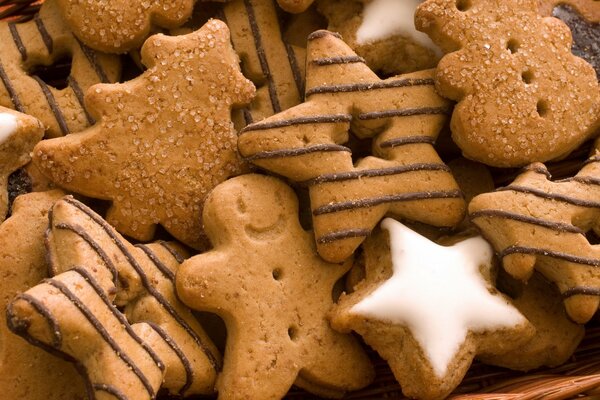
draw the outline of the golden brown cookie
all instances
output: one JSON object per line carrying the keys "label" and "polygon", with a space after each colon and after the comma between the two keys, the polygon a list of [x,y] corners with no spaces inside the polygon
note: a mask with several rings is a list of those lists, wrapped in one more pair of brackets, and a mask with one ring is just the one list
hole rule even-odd
{"label": "golden brown cookie", "polygon": [[9,210],[9,198],[8,191],[9,176],[14,172],[28,163],[31,159],[30,155],[36,143],[42,139],[44,133],[44,129],[40,122],[35,118],[0,106],[0,223],[5,219]]}
{"label": "golden brown cookie", "polygon": [[278,4],[286,11],[292,13],[300,13],[306,10],[315,0],[277,0]]}
{"label": "golden brown cookie", "polygon": [[[25,337],[32,338],[67,354],[86,370],[86,374],[95,392],[120,392],[128,399],[151,399],[161,387],[176,395],[210,394],[221,362],[218,352],[188,308],[178,301],[174,289],[174,277],[183,256],[178,245],[166,243],[133,246],[125,240],[99,216],[86,206],[70,197],[66,197],[53,206],[47,240],[49,267],[55,277],[29,290],[14,301],[9,309],[11,329]],[[46,324],[51,324],[61,336],[49,337]],[[113,303],[124,307],[124,315],[116,309]],[[70,311],[63,314],[60,308]]]}
{"label": "golden brown cookie", "polygon": [[[263,168],[284,176],[309,188],[313,224],[319,255],[331,262],[341,262],[351,255],[384,215],[390,214],[438,226],[452,226],[462,221],[465,206],[462,195],[447,166],[442,162],[432,146],[450,111],[450,104],[435,93],[431,70],[380,80],[336,34],[326,31],[317,31],[309,37],[308,52],[306,101],[300,105],[248,126],[240,133],[238,148],[245,159]],[[358,138],[367,143],[365,157],[343,145]]]}
{"label": "golden brown cookie", "polygon": [[124,53],[140,46],[149,35],[152,28],[173,28],[183,24],[191,16],[195,0],[152,0],[148,1],[136,0],[113,0],[109,1],[95,0],[56,0],[62,14],[75,35],[84,43],[92,48],[109,53]]}
{"label": "golden brown cookie", "polygon": [[94,120],[84,107],[84,93],[91,85],[118,81],[120,74],[120,62],[118,57],[101,54],[89,48],[77,40],[66,26],[59,12],[55,0],[47,0],[32,20],[21,24],[4,21],[0,22],[0,105],[31,115],[39,119],[46,128],[48,137],[56,137],[79,131],[92,124]]}
{"label": "golden brown cookie", "polygon": [[505,272],[501,271],[498,281],[498,287],[502,289],[508,288],[507,292],[512,299],[512,304],[525,316],[535,329],[535,335],[524,344],[506,353],[479,357],[483,362],[508,368],[526,371],[543,366],[553,367],[563,364],[572,355],[584,336],[585,331],[584,326],[571,321],[566,315],[560,294],[555,287],[538,273],[534,273],[531,279],[525,284],[509,277]]}
{"label": "golden brown cookie", "polygon": [[320,395],[337,397],[349,390],[355,390],[367,385],[373,378],[374,372],[363,350],[351,336],[335,333],[324,317],[333,305],[332,292],[335,283],[348,271],[351,263],[333,264],[322,261],[316,252],[311,234],[303,230],[298,221],[298,201],[292,189],[275,178],[252,174],[233,178],[216,187],[209,196],[204,211],[205,228],[213,246],[212,250],[186,260],[180,267],[176,277],[177,292],[182,301],[194,309],[216,313],[223,319],[227,327],[227,339],[223,370],[217,382],[219,399],[277,399],[283,397],[293,384]]}
{"label": "golden brown cookie", "polygon": [[65,194],[59,191],[29,194],[19,197],[14,204],[12,217],[0,225],[0,257],[3,261],[0,265],[0,365],[0,386],[2,390],[2,398],[6,400],[83,400],[86,396],[86,389],[83,381],[73,365],[28,343],[8,330],[6,323],[6,307],[17,293],[28,289],[47,277],[47,266],[45,257],[44,236],[48,223],[47,214],[53,203]]}
{"label": "golden brown cookie", "polygon": [[585,235],[589,231],[600,232],[600,201],[600,164],[597,152],[574,177],[556,182],[551,181],[549,172],[543,164],[537,163],[531,165],[509,185],[492,193],[481,194],[473,199],[469,205],[469,215],[472,221],[492,244],[507,272],[519,280],[528,280],[535,269],[558,287],[570,318],[579,323],[585,323],[594,315],[600,303],[600,246],[590,244]]}
{"label": "golden brown cookie", "polygon": [[254,86],[240,73],[237,56],[229,43],[229,32],[225,24],[212,19],[197,31],[187,35],[172,37],[157,34],[148,39],[142,49],[142,58],[148,69],[140,76],[123,84],[94,86],[87,94],[86,101],[98,122],[87,130],[61,138],[41,142],[34,150],[34,163],[58,185],[90,197],[113,201],[107,219],[119,232],[143,241],[151,240],[157,223],[183,242],[198,249],[203,243],[201,214],[204,198],[212,188],[225,179],[242,171],[242,163],[236,151],[237,136],[231,122],[231,107],[249,102],[254,93]]}
{"label": "golden brown cookie", "polygon": [[444,399],[461,381],[476,354],[501,354],[527,341],[533,334],[533,329],[524,317],[510,303],[509,299],[498,292],[489,281],[493,254],[491,246],[481,237],[472,237],[447,247],[432,242],[393,219],[387,218],[381,224],[383,231],[379,231],[365,241],[366,279],[356,286],[353,293],[342,296],[332,313],[332,326],[343,332],[355,331],[388,362],[405,395],[412,398],[427,399]]}
{"label": "golden brown cookie", "polygon": [[547,161],[565,156],[594,134],[600,123],[600,91],[594,70],[587,62],[571,53],[571,37],[568,27],[556,18],[543,18],[538,13],[537,0],[488,0],[476,1],[428,0],[418,7],[415,18],[417,28],[425,32],[446,52],[453,52],[442,58],[436,71],[436,87],[440,94],[457,102],[451,121],[453,138],[466,157],[490,165],[503,167],[520,166],[536,161]]}
{"label": "golden brown cookie", "polygon": [[318,9],[329,21],[328,29],[341,34],[347,44],[359,55],[363,57],[371,69],[381,76],[388,76],[431,68],[436,66],[442,54],[440,50],[427,35],[416,30],[414,23],[414,11],[422,0],[320,0],[317,4]]}

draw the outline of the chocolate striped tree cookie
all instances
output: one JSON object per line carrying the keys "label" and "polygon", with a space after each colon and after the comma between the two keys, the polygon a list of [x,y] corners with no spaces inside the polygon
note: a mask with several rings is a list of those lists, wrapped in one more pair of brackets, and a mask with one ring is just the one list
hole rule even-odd
{"label": "chocolate striped tree cookie", "polygon": [[[305,102],[262,121],[247,126],[240,134],[238,146],[243,157],[260,167],[284,176],[309,188],[313,226],[319,254],[328,261],[339,262],[349,257],[382,218],[388,214],[438,226],[453,226],[461,221],[465,208],[463,197],[449,169],[440,159],[432,145],[451,112],[450,103],[436,94],[431,70],[380,80],[350,48],[336,34],[326,31],[318,31],[309,36]],[[350,140],[350,132],[358,138],[373,140],[369,155],[355,161],[351,149],[343,145]]]}

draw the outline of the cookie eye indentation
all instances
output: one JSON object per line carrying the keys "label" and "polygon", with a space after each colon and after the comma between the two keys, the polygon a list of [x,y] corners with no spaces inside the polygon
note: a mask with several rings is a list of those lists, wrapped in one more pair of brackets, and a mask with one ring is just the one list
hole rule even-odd
{"label": "cookie eye indentation", "polygon": [[47,85],[61,91],[69,85],[69,80],[72,64],[72,59],[70,54],[59,59],[51,65],[46,65],[38,64],[28,69],[28,76],[37,77]]}
{"label": "cookie eye indentation", "polygon": [[277,268],[272,271],[272,273],[273,279],[277,281],[281,280],[282,276],[282,270],[278,268]]}
{"label": "cookie eye indentation", "polygon": [[512,38],[507,42],[507,44],[506,48],[510,51],[511,54],[513,54],[517,52],[520,46],[520,42],[516,39]]}
{"label": "cookie eye indentation", "polygon": [[459,11],[464,12],[471,8],[471,0],[457,0],[456,3],[456,7]]}
{"label": "cookie eye indentation", "polygon": [[288,335],[290,339],[294,341],[298,338],[298,334],[297,330],[294,326],[290,326],[288,329]]}
{"label": "cookie eye indentation", "polygon": [[547,102],[544,100],[539,100],[537,103],[536,107],[537,111],[541,118],[542,117],[543,117],[548,113],[549,109]]}
{"label": "cookie eye indentation", "polygon": [[522,79],[526,84],[530,84],[533,80],[534,79],[534,75],[532,71],[530,70],[524,70],[521,75]]}

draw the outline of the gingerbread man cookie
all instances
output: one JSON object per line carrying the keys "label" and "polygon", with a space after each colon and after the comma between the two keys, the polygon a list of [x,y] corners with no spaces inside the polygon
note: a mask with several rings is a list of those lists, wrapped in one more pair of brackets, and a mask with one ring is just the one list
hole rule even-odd
{"label": "gingerbread man cookie", "polygon": [[29,344],[9,331],[6,324],[6,308],[15,295],[35,285],[41,280],[47,277],[47,266],[45,257],[44,236],[48,223],[48,211],[54,203],[65,194],[57,190],[51,192],[27,194],[17,199],[14,204],[12,217],[0,225],[0,256],[3,261],[0,266],[0,360],[0,386],[2,390],[2,398],[8,400],[67,400],[84,399],[86,392],[85,385],[79,374],[72,364]]}
{"label": "gingerbread man cookie", "polygon": [[9,176],[14,172],[26,164],[31,160],[30,154],[36,143],[42,139],[44,131],[43,127],[39,121],[32,117],[0,106],[0,223],[5,219],[9,210],[10,202],[8,190]]}
{"label": "gingerbread man cookie", "polygon": [[501,354],[527,341],[533,334],[533,330],[525,318],[488,281],[492,264],[493,251],[490,245],[480,237],[468,238],[449,247],[439,246],[392,219],[386,218],[381,225],[390,235],[380,231],[365,242],[366,278],[350,295],[342,295],[332,314],[332,326],[343,332],[356,331],[388,362],[405,395],[412,398],[427,399],[443,399],[460,383],[476,354]]}
{"label": "gingerbread man cookie", "polygon": [[[84,93],[91,86],[98,83],[116,82],[120,75],[120,62],[118,57],[99,53],[89,48],[77,40],[66,26],[58,10],[55,0],[47,0],[32,20],[24,23],[0,22],[0,105],[31,115],[39,119],[46,128],[48,137],[56,137],[79,131],[93,123],[94,119],[86,110],[84,104]],[[63,80],[49,84],[40,76],[46,67],[67,60],[68,76]]]}
{"label": "gingerbread man cookie", "polygon": [[415,22],[418,29],[427,33],[441,48],[450,53],[442,58],[436,70],[436,87],[442,95],[458,102],[453,113],[451,124],[453,138],[466,157],[489,165],[502,167],[521,166],[536,161],[547,161],[565,156],[593,135],[600,126],[600,91],[594,70],[587,62],[571,53],[571,37],[568,27],[556,18],[543,18],[538,14],[538,0],[486,0],[478,1],[428,0],[419,6],[415,15]]}
{"label": "gingerbread man cookie", "polygon": [[99,122],[86,130],[66,137],[43,141],[34,150],[34,163],[58,185],[87,196],[113,201],[107,219],[120,232],[139,240],[146,241],[152,239],[156,224],[160,224],[176,238],[193,247],[200,248],[203,244],[201,215],[204,198],[215,185],[231,176],[242,173],[243,167],[236,150],[237,136],[231,124],[231,107],[249,102],[254,94],[254,87],[240,72],[238,59],[229,42],[229,31],[222,21],[212,20],[197,31],[186,35],[171,37],[156,35],[149,38],[142,49],[142,59],[149,68],[141,76],[122,84],[94,86],[85,99]]}
{"label": "gingerbread man cookie", "polygon": [[585,235],[589,229],[599,233],[600,209],[600,163],[597,154],[590,158],[583,168],[572,178],[556,182],[550,181],[550,175],[544,164],[536,163],[531,165],[509,185],[492,193],[481,194],[473,199],[469,205],[469,215],[472,221],[492,244],[508,273],[517,279],[526,280],[532,275],[534,269],[556,284],[564,300],[567,312],[574,321],[584,324],[594,315],[600,303],[600,246],[590,244]]}
{"label": "gingerbread man cookie", "polygon": [[324,318],[333,305],[332,292],[335,283],[348,271],[351,263],[331,264],[323,261],[316,253],[311,235],[303,230],[298,220],[298,202],[293,191],[282,182],[271,177],[252,174],[233,178],[221,184],[209,195],[204,212],[205,228],[213,246],[212,250],[186,260],[180,267],[176,277],[178,295],[184,303],[195,309],[216,313],[224,320],[228,331],[223,370],[217,382],[219,399],[274,399],[283,397],[293,383],[319,395],[338,396],[349,390],[355,390],[367,385],[373,379],[373,371],[369,361],[356,341],[351,336],[335,333]]}
{"label": "gingerbread man cookie", "polygon": [[[183,254],[175,244],[162,243],[133,246],[126,241],[99,216],[86,206],[70,197],[66,197],[53,206],[47,239],[49,267],[55,277],[27,291],[10,306],[12,329],[25,337],[34,339],[68,354],[86,369],[88,377],[96,391],[119,391],[132,394],[134,389],[142,389],[134,398],[152,398],[161,387],[176,395],[212,394],[217,372],[221,367],[220,355],[190,311],[178,300],[174,290],[175,275]],[[61,333],[62,337],[49,344],[36,328],[50,321]],[[59,314],[59,306],[73,310],[67,315]],[[113,303],[124,307],[124,315],[114,308]],[[65,298],[53,296],[57,289]],[[124,375],[113,375],[113,369]],[[79,340],[86,344],[77,347]]]}
{"label": "gingerbread man cookie", "polygon": [[[238,148],[245,159],[265,169],[287,177],[309,187],[313,223],[319,255],[331,262],[339,262],[349,257],[385,214],[391,214],[438,226],[453,226],[462,220],[465,206],[462,195],[447,166],[442,162],[432,146],[450,111],[450,103],[437,95],[433,86],[432,70],[380,80],[336,34],[326,31],[317,31],[309,37],[308,52],[306,102],[249,126],[240,133]],[[350,128],[358,138],[373,140],[369,155],[354,161],[351,148],[342,145],[349,141]]]}

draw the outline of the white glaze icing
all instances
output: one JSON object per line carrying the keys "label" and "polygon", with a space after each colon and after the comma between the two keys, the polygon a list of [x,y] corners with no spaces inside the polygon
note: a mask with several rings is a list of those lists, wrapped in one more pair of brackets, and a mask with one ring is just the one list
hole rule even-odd
{"label": "white glaze icing", "polygon": [[17,130],[17,119],[14,115],[7,113],[0,113],[0,145],[7,141]]}
{"label": "white glaze icing", "polygon": [[468,331],[483,331],[515,326],[527,320],[501,296],[490,294],[490,286],[481,275],[480,268],[490,269],[493,252],[491,246],[481,237],[470,238],[449,247],[440,246],[392,219],[386,218],[380,226],[389,231],[393,269],[393,276],[351,309],[352,313],[408,327],[428,359],[435,374],[441,378],[445,375],[449,364],[465,339]]}
{"label": "white glaze icing", "polygon": [[358,44],[365,44],[388,38],[393,35],[398,34],[412,38],[413,41],[422,46],[434,50],[436,54],[441,55],[441,51],[431,40],[427,35],[421,32],[417,31],[414,25],[414,15],[416,8],[423,0],[374,0],[365,6],[363,13],[363,21],[356,33],[356,39]]}

